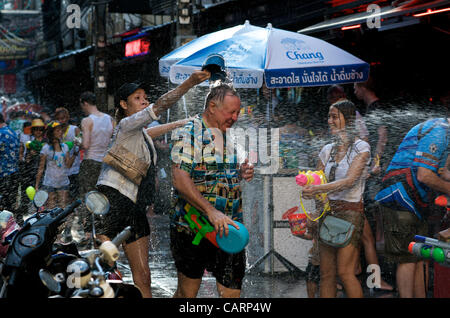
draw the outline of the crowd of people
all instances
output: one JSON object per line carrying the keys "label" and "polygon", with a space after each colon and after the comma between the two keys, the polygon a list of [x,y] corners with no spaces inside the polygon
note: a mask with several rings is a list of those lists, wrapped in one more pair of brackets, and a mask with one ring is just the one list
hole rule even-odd
{"label": "crowd of people", "polygon": [[[302,198],[315,199],[317,194],[327,194],[331,209],[330,215],[350,222],[355,228],[348,244],[343,247],[330,246],[321,240],[319,232],[325,217],[316,222],[307,219],[308,232],[299,237],[313,241],[309,262],[306,270],[308,295],[314,298],[319,290],[320,297],[336,297],[338,289],[343,289],[348,297],[363,297],[364,271],[360,264],[374,265],[372,272],[380,265],[375,235],[384,246],[380,251],[384,258],[383,266],[394,266],[393,280],[387,283],[378,271],[377,289],[391,291],[395,289],[400,297],[426,297],[429,284],[429,261],[424,261],[408,251],[408,244],[414,240],[414,235],[433,237],[437,234],[427,220],[435,209],[434,198],[441,194],[450,195],[448,144],[449,132],[448,104],[443,103],[441,112],[447,114],[447,118],[433,118],[400,132],[394,129],[393,109],[376,95],[373,78],[369,78],[367,82],[354,84],[353,95],[364,104],[359,110],[349,98],[341,85],[328,86],[327,99],[329,104],[328,119],[329,135],[320,136],[326,145],[316,150],[311,146],[318,143],[313,133],[307,134],[310,125],[298,125],[299,115],[280,122],[280,136],[293,136],[298,145],[291,144],[290,139],[281,137],[280,146],[284,142],[284,153],[291,154],[294,160],[280,160],[282,168],[299,168],[307,166],[324,171],[328,182],[320,185],[307,185],[302,188]],[[441,230],[445,229],[447,217],[442,207],[440,221]],[[305,155],[304,148],[310,148],[307,159],[297,156],[299,152]],[[319,215],[324,207],[316,200],[317,210],[315,216]],[[280,102],[281,107],[296,107],[293,103],[284,104]],[[438,271],[446,271],[438,264],[434,264]],[[435,280],[435,285],[446,284],[444,280],[439,281]],[[382,268],[380,272],[386,272],[386,268]]]}
{"label": "crowd of people", "polygon": [[[193,87],[208,79],[212,75],[207,71],[196,71],[179,86],[163,95],[153,103],[149,102],[145,85],[137,83],[125,83],[116,91],[114,117],[97,110],[95,94],[86,91],[80,95],[79,106],[85,115],[79,127],[70,123],[70,112],[64,107],[57,108],[52,116],[26,118],[19,134],[9,127],[4,115],[0,115],[0,181],[2,185],[3,205],[22,219],[28,214],[30,205],[24,198],[24,189],[30,185],[49,192],[48,208],[63,207],[92,190],[98,190],[108,198],[111,208],[106,218],[95,226],[100,240],[111,239],[127,225],[132,226],[132,235],[123,245],[135,283],[145,297],[151,297],[151,276],[148,257],[150,229],[147,216],[155,201],[158,176],[157,139],[179,127],[180,140],[172,140],[172,149],[191,147],[191,151],[172,152],[171,161],[174,203],[170,210],[170,246],[178,274],[178,287],[173,297],[196,297],[206,269],[216,278],[218,294],[222,297],[239,297],[245,272],[246,252],[228,254],[204,239],[197,245],[192,244],[195,235],[184,218],[187,205],[195,207],[206,216],[219,235],[228,235],[229,227],[243,221],[241,181],[251,182],[255,168],[246,161],[240,163],[234,158],[228,158],[226,131],[236,123],[241,112],[241,96],[231,85],[221,81],[211,85],[203,106],[203,112],[196,116],[165,124],[155,124],[160,116]],[[439,193],[450,195],[450,160],[448,156],[449,117],[432,119],[412,128],[399,143],[384,121],[367,121],[371,113],[386,108],[369,82],[354,84],[354,94],[366,107],[358,110],[340,85],[330,86],[327,92],[329,135],[322,133],[320,150],[309,147],[317,140],[317,132],[297,123],[301,118],[288,103],[289,95],[277,95],[279,103],[271,105],[280,129],[281,168],[312,167],[324,171],[328,182],[320,185],[308,185],[302,188],[302,197],[313,200],[317,194],[327,194],[331,210],[329,214],[351,223],[354,229],[348,243],[342,247],[333,247],[322,241],[319,234],[324,218],[316,222],[308,222],[308,232],[301,237],[313,240],[312,254],[307,269],[308,296],[315,297],[318,290],[320,297],[336,297],[340,287],[348,297],[363,297],[363,289],[358,276],[363,271],[360,256],[363,247],[366,264],[379,264],[374,235],[384,231],[385,258],[397,265],[395,285],[381,278],[378,288],[386,290],[397,288],[400,297],[425,297],[423,261],[408,252],[408,244],[416,234],[429,236],[426,211],[432,203],[431,197]],[[133,162],[134,175],[130,176],[125,168],[112,161],[105,162],[105,155],[115,149]],[[75,215],[84,230],[84,241],[90,239],[90,218],[84,208],[80,207]],[[70,240],[71,219],[65,227],[61,240]],[[195,148],[200,143],[202,157],[199,162],[195,156]],[[17,201],[20,186],[23,199]]]}

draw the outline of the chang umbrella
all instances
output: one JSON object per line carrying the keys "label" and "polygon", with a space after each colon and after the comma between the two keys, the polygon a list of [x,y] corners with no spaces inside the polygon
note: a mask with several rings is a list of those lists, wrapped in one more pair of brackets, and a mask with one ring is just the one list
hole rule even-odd
{"label": "chang umbrella", "polygon": [[367,81],[369,71],[369,64],[347,52],[323,40],[297,33],[269,27],[238,34],[226,39],[211,44],[193,53],[189,56],[172,65],[169,72],[171,82],[177,84],[183,82],[194,70],[201,69],[202,64],[209,55],[214,53],[222,55],[225,59],[228,72],[236,88],[261,88],[264,77],[267,87],[271,88],[284,87],[298,87],[319,86]]}
{"label": "chang umbrella", "polygon": [[[201,68],[207,57],[213,54],[219,54],[223,56],[226,63],[226,68],[235,88],[261,88],[264,80],[268,88],[321,86],[366,81],[369,73],[369,64],[341,49],[322,40],[301,34],[270,27],[259,28],[242,33],[235,34],[227,38],[219,40],[213,37],[207,46],[205,41],[199,49],[174,64],[168,68],[170,81],[176,84],[182,83],[194,71]],[[273,214],[269,219],[270,229],[270,251],[258,260],[248,270],[255,267],[266,259],[271,254],[275,256],[291,271],[299,270],[293,264],[275,251],[273,239],[274,232],[273,221]],[[273,189],[272,174],[269,178],[269,189]],[[271,194],[269,206],[273,206],[273,198]],[[204,82],[200,85],[208,85],[208,82]]]}

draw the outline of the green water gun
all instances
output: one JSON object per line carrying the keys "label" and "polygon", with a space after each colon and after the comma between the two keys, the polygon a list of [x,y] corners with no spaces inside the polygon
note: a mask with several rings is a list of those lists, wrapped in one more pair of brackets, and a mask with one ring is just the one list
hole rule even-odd
{"label": "green water gun", "polygon": [[67,142],[63,142],[68,146],[69,150],[70,151],[71,151],[74,145],[74,142],[70,141],[65,141]]}
{"label": "green water gun", "polygon": [[44,143],[35,139],[35,140],[25,142],[27,143],[25,144],[27,149],[32,150],[39,152],[40,152],[44,144]]}
{"label": "green water gun", "polygon": [[410,253],[425,259],[432,259],[437,262],[444,266],[450,267],[450,244],[439,240],[423,236],[415,235],[415,242],[411,242],[408,247]]}
{"label": "green water gun", "polygon": [[204,216],[195,208],[189,204],[186,204],[184,208],[186,214],[183,216],[188,223],[190,227],[196,234],[195,238],[192,242],[192,244],[197,245],[199,244],[201,240],[205,237],[213,244],[217,247],[219,247],[216,240],[216,236],[217,234],[214,228]]}

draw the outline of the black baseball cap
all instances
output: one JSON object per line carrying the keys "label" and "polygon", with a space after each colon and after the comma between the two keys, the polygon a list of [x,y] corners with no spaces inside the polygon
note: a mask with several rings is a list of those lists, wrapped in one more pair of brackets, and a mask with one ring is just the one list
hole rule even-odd
{"label": "black baseball cap", "polygon": [[146,86],[142,83],[136,83],[132,82],[134,83],[126,83],[121,86],[118,90],[115,96],[115,107],[119,107],[121,99],[127,101],[127,98],[137,90],[142,89],[146,90]]}

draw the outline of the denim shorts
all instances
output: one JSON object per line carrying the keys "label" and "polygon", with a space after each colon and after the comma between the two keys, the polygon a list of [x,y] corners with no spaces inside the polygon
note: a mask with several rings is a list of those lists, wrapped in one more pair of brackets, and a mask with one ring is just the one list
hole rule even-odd
{"label": "denim shorts", "polygon": [[68,185],[56,188],[51,186],[41,185],[40,190],[43,190],[49,193],[53,192],[62,191],[68,191],[70,188],[70,184]]}
{"label": "denim shorts", "polygon": [[201,240],[199,245],[193,245],[192,242],[195,236],[193,233],[188,233],[184,230],[180,231],[174,225],[170,231],[170,246],[177,270],[186,276],[192,279],[201,279],[204,273],[205,269],[215,277],[216,281],[227,288],[234,289],[241,289],[242,283],[245,273],[245,267],[246,261],[245,254],[245,250],[235,254],[229,254],[216,247],[205,238]]}

